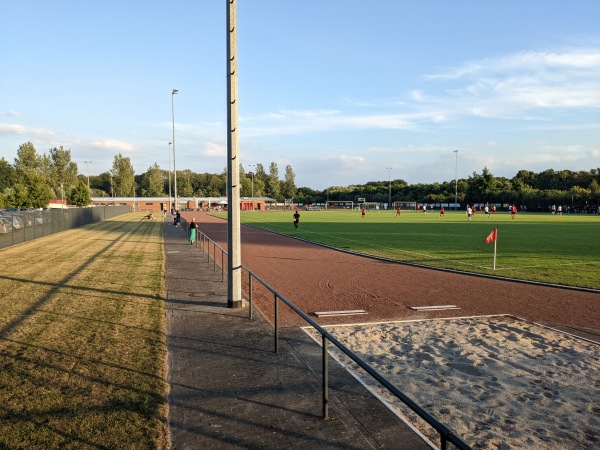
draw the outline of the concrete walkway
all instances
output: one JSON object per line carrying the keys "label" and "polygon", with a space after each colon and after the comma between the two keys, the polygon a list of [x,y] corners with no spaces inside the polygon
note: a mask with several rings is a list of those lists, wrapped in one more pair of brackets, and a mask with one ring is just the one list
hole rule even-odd
{"label": "concrete walkway", "polygon": [[165,222],[167,337],[170,391],[169,398],[169,422],[172,449],[337,449],[429,449],[419,436],[377,400],[330,357],[329,370],[330,420],[322,420],[321,389],[321,349],[298,328],[283,329],[281,333],[279,354],[273,352],[273,328],[255,310],[253,320],[248,320],[248,308],[233,309],[227,308],[227,283],[222,281],[219,266],[216,272],[199,247],[190,245],[184,228],[174,227],[171,217],[167,215]]}

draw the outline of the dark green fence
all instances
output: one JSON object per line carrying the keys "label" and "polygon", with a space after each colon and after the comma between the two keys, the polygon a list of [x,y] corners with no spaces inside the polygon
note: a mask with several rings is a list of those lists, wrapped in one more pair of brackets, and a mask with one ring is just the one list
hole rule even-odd
{"label": "dark green fence", "polygon": [[55,209],[40,211],[0,211],[0,248],[3,248],[28,241],[48,235],[84,225],[108,219],[130,212],[130,207],[126,205],[117,205],[113,206],[101,206],[86,208]]}

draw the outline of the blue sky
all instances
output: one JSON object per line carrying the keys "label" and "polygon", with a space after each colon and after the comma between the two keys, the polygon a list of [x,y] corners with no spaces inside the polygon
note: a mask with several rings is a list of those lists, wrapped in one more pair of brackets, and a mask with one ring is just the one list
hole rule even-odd
{"label": "blue sky", "polygon": [[[296,172],[296,185],[318,189],[392,179],[429,183],[455,180],[455,152],[458,148],[458,178],[465,178],[487,166],[495,176],[513,177],[521,168],[538,172],[548,169],[588,170],[600,166],[600,0],[381,1],[347,0],[239,0],[237,7],[239,79],[239,147],[242,164],[250,172],[252,164],[277,162],[281,178],[288,163]],[[12,163],[20,144],[31,140],[40,154],[61,145],[69,150],[81,173],[95,175],[110,169],[116,153],[130,158],[138,175],[155,163],[167,169],[172,129],[171,89],[180,90],[174,98],[177,170],[221,173],[226,166],[226,1],[66,1],[0,0],[0,155]]]}

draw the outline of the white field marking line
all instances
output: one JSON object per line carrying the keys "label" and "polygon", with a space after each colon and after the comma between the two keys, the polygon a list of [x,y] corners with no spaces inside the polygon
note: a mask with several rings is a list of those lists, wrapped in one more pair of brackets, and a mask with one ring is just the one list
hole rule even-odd
{"label": "white field marking line", "polygon": [[167,251],[167,254],[180,253],[180,251]]}
{"label": "white field marking line", "polygon": [[[577,262],[567,263],[553,264],[553,266],[551,267],[569,266],[594,265],[598,264],[600,263],[593,262],[587,261],[589,262]],[[503,270],[513,270],[517,269],[530,268],[547,267],[549,266],[542,264],[538,264],[540,265],[517,266],[512,267],[508,267],[496,268],[496,271]]]}
{"label": "white field marking line", "polygon": [[410,307],[411,309],[419,311],[427,311],[432,310],[430,311],[442,310],[455,309],[459,309],[461,308],[455,305],[439,305],[437,306],[416,306]]}
{"label": "white field marking line", "polygon": [[[490,268],[487,266],[483,266],[465,262],[459,259],[443,258],[438,257],[428,254],[414,252],[398,249],[397,252],[399,253],[431,259],[442,259],[445,261],[453,261],[468,266],[476,267],[482,269]],[[319,233],[312,231],[303,231],[307,234],[310,234],[318,236],[323,236],[338,239],[342,241],[350,242],[381,249],[388,249],[385,246],[361,241],[355,239],[343,238],[338,236],[325,233]],[[288,227],[280,227],[282,233],[288,236],[295,237],[285,232]],[[323,244],[335,248],[340,248],[327,244]],[[260,221],[254,221],[260,225]],[[253,221],[248,220],[249,222]]]}
{"label": "white field marking line", "polygon": [[[370,322],[354,323],[342,324],[320,325],[321,328],[344,327],[365,326],[386,324],[405,323],[440,321],[448,320],[469,319],[491,318],[498,317],[512,317],[521,320],[525,320],[511,314],[505,313],[507,314],[496,314],[476,316],[459,316],[455,317],[433,318],[414,319],[404,320],[386,321]],[[299,327],[304,330],[314,328],[311,326]]]}
{"label": "white field marking line", "polygon": [[364,310],[343,310],[341,311],[332,311],[318,312],[314,312],[314,314],[320,317],[323,316],[345,315],[354,315],[369,314]]}
{"label": "white field marking line", "polygon": [[[460,259],[448,258],[443,258],[429,254],[427,254],[397,249],[398,254],[399,253],[437,260],[441,260],[449,262],[454,262],[460,265],[482,269],[491,269],[493,266],[481,265],[467,262]],[[361,241],[355,239],[343,238],[338,236],[325,233],[319,233],[311,231],[303,231],[307,234],[312,234],[318,236],[323,236],[338,239],[344,241],[356,243],[381,249],[388,249],[385,246]],[[526,268],[548,267],[547,264],[538,264],[540,265],[521,266],[496,268],[496,271],[505,270],[516,270]],[[571,265],[584,265],[591,264],[588,262],[555,264],[550,267],[557,267]],[[285,232],[288,228],[281,225],[282,233],[294,237]],[[256,223],[261,223],[258,221],[253,221]],[[339,247],[330,246],[337,249]]]}

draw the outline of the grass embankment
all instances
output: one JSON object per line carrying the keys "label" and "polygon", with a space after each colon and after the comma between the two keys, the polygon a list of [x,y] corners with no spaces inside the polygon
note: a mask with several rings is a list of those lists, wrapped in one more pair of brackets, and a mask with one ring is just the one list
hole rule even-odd
{"label": "grass embankment", "polygon": [[0,251],[0,448],[167,448],[166,356],[164,298],[164,250],[163,221],[145,221],[142,214],[130,214],[106,221],[63,232]]}
{"label": "grass embankment", "polygon": [[[505,212],[489,216],[477,213],[469,223],[464,211],[446,212],[446,218],[440,218],[438,209],[427,214],[404,210],[398,218],[395,211],[368,211],[364,220],[359,211],[330,211],[301,211],[300,225],[297,230],[292,226],[292,212],[244,212],[241,216],[242,222],[312,241],[351,251],[430,266],[550,283],[600,289],[600,215],[562,215],[519,213],[514,220]],[[493,244],[485,245],[485,239],[494,228],[498,229],[496,270],[493,270]]]}

